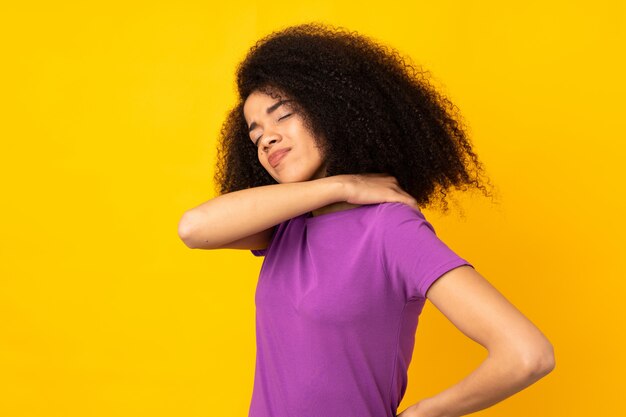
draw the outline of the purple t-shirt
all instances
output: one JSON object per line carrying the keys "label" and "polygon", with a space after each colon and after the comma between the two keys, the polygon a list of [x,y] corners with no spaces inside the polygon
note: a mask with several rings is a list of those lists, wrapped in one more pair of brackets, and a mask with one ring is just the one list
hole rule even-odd
{"label": "purple t-shirt", "polygon": [[407,385],[407,371],[411,360],[419,316],[425,303],[425,294],[431,284],[445,272],[462,265],[474,266],[454,252],[436,236],[434,229],[420,211],[403,203],[393,202],[365,205],[312,217],[306,213],[278,224],[267,249],[250,251],[256,256],[265,256],[255,292],[257,350],[255,375],[249,417],[395,417]]}

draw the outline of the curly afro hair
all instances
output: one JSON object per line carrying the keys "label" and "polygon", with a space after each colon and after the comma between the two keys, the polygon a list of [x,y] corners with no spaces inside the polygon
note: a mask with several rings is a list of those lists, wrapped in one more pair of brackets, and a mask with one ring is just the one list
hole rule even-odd
{"label": "curly afro hair", "polygon": [[215,176],[214,180],[218,194],[278,183],[259,163],[257,147],[250,141],[242,106],[250,93],[260,91],[275,97],[289,97],[315,138],[327,163],[327,176],[383,172],[394,176],[402,189],[414,197],[420,207],[441,201],[444,212],[448,210],[445,192],[452,186],[465,191],[470,186],[480,189],[487,196],[491,195],[481,181],[482,165],[473,151],[457,108],[430,85],[425,71],[417,70],[408,57],[403,58],[395,49],[378,43],[371,38],[341,28],[314,22],[286,28],[260,39],[237,67],[236,79],[239,101],[229,112],[221,128]]}

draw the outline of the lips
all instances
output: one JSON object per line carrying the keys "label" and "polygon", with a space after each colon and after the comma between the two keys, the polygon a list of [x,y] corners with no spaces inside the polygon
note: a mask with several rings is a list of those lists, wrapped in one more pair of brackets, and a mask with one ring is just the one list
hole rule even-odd
{"label": "lips", "polygon": [[279,163],[282,158],[290,149],[291,148],[286,148],[288,149],[280,149],[271,153],[269,157],[268,156],[268,160],[271,166],[274,167]]}

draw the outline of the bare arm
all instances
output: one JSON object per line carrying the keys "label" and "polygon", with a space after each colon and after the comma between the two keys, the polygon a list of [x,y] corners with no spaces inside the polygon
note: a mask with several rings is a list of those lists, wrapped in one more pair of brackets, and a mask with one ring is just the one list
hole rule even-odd
{"label": "bare arm", "polygon": [[477,271],[469,266],[462,266],[449,271],[435,281],[426,294],[427,298],[464,334],[486,348],[489,353],[487,358],[467,377],[449,388],[431,397],[422,400],[403,411],[397,417],[454,417],[463,416],[489,407],[511,396],[537,381],[552,371],[555,366],[554,350],[552,345],[542,332]]}
{"label": "bare arm", "polygon": [[[308,181],[268,185],[241,190],[219,196],[185,212],[178,225],[178,235],[188,247],[205,249],[218,248],[235,241],[255,234],[267,238],[272,227],[286,220],[330,204],[345,200],[345,189],[344,176],[338,175]],[[264,240],[258,237],[258,241]]]}

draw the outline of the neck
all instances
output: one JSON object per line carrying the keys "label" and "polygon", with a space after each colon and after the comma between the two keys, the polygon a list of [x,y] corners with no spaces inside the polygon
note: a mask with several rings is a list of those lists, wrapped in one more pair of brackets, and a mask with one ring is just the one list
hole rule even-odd
{"label": "neck", "polygon": [[360,204],[355,204],[344,202],[337,202],[311,211],[312,216],[316,216],[338,211],[349,209],[360,206]]}

